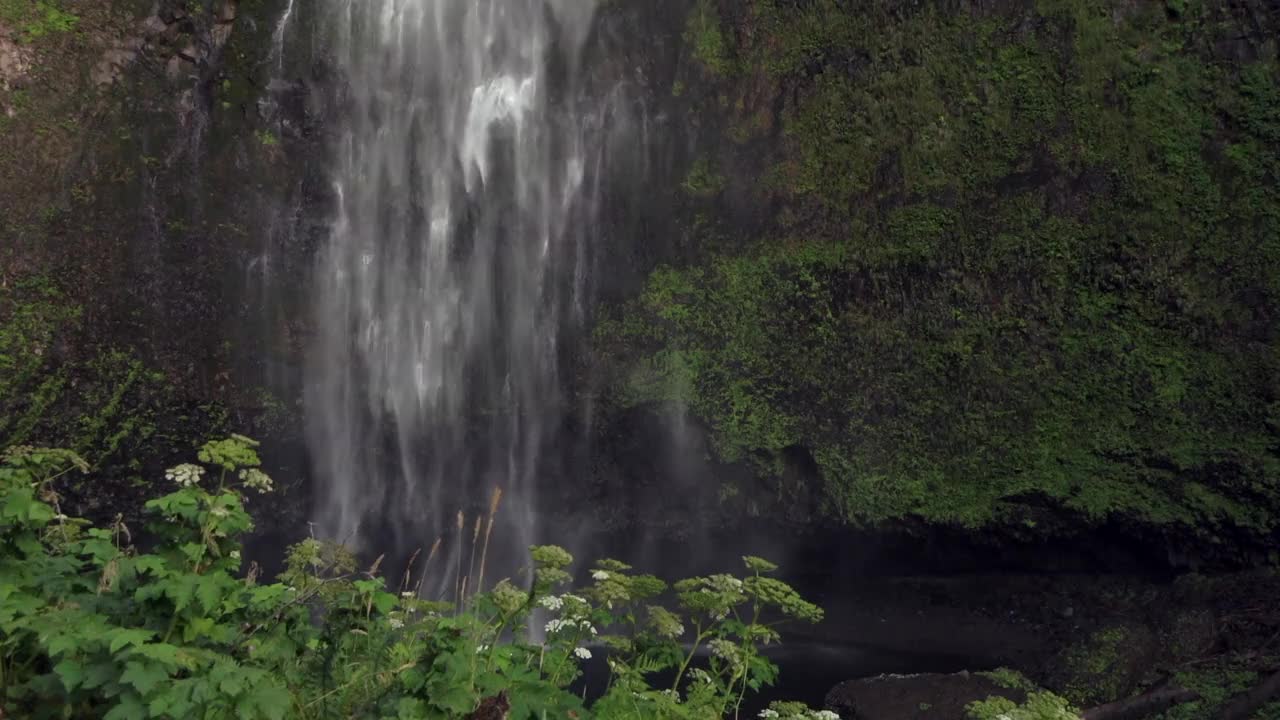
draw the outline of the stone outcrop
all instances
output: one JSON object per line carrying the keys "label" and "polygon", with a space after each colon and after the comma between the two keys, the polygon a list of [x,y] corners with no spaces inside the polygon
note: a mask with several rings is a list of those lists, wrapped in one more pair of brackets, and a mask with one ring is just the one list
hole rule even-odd
{"label": "stone outcrop", "polygon": [[17,112],[10,94],[20,88],[29,71],[32,62],[30,50],[19,45],[15,40],[11,31],[0,24],[0,116],[13,117]]}
{"label": "stone outcrop", "polygon": [[965,672],[953,674],[885,675],[845,682],[832,689],[825,700],[827,708],[837,713],[845,720],[965,720],[965,708],[970,703],[994,696],[1005,697],[1016,702],[1025,701],[1025,691],[1004,686],[987,676]]}

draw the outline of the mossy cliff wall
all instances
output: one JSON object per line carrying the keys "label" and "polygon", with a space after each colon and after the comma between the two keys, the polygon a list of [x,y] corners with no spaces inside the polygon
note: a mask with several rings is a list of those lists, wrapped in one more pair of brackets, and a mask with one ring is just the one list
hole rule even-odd
{"label": "mossy cliff wall", "polygon": [[755,481],[726,480],[718,494],[743,511],[810,522],[870,524],[925,523],[995,531],[1002,537],[1052,535],[1109,523],[1149,538],[1167,534],[1238,558],[1244,544],[1264,549],[1280,518],[1280,70],[1277,57],[1280,17],[1267,3],[1197,1],[1126,3],[1067,0],[1009,3],[699,0],[689,3],[679,68],[667,89],[676,124],[692,129],[676,213],[679,252],[654,267],[638,297],[615,305],[597,330],[595,359],[610,414],[630,418],[638,407],[681,407],[708,428],[715,457],[750,469]]}
{"label": "mossy cliff wall", "polygon": [[141,482],[208,434],[233,429],[288,438],[288,387],[263,370],[290,352],[295,282],[301,273],[289,262],[306,263],[307,225],[291,215],[309,187],[312,111],[292,102],[290,92],[311,69],[280,64],[272,33],[282,7],[275,0],[5,0],[0,5],[0,56],[7,57],[0,102],[0,445],[31,443],[74,447],[109,479],[75,494],[76,512],[107,514],[135,509]]}

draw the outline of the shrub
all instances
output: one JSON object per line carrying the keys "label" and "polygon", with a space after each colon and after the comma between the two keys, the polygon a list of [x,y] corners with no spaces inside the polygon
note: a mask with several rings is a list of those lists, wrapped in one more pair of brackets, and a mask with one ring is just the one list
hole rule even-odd
{"label": "shrub", "polygon": [[[560,547],[534,546],[527,588],[504,580],[474,595],[461,591],[449,602],[427,602],[404,580],[395,593],[373,568],[359,572],[352,552],[309,538],[292,547],[278,583],[259,582],[257,564],[244,564],[240,537],[253,526],[244,504],[246,491],[271,492],[272,482],[260,469],[254,440],[234,436],[204,445],[196,463],[178,465],[165,474],[177,490],[149,502],[148,552],[134,545],[132,530],[120,521],[105,529],[62,514],[57,488],[67,474],[88,472],[89,466],[73,452],[14,446],[0,458],[0,709],[19,717],[70,718],[463,718],[487,704],[508,708],[510,718],[709,718],[738,710],[746,694],[776,679],[776,668],[759,649],[780,639],[775,626],[785,620],[818,621],[823,612],[770,575],[773,564],[747,557],[744,577],[720,574],[667,583],[612,559],[596,563],[589,584],[569,591],[571,556]],[[608,690],[590,707],[568,689],[595,651],[607,655]],[[536,611],[543,641],[523,637]],[[788,706],[787,717],[826,717]],[[705,664],[693,661],[703,649],[711,652]],[[674,606],[664,606],[658,598],[674,594]],[[656,687],[658,672],[675,679]]]}

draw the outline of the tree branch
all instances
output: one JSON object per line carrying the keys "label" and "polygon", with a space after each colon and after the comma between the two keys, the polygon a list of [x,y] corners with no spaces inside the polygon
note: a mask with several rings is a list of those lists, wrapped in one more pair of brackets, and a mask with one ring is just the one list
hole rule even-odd
{"label": "tree branch", "polygon": [[1280,671],[1277,671],[1249,690],[1236,695],[1220,709],[1215,720],[1244,720],[1252,715],[1258,709],[1280,693]]}
{"label": "tree branch", "polygon": [[1200,695],[1194,691],[1166,682],[1136,696],[1088,709],[1081,714],[1081,720],[1135,720],[1156,714],[1170,707],[1199,699]]}

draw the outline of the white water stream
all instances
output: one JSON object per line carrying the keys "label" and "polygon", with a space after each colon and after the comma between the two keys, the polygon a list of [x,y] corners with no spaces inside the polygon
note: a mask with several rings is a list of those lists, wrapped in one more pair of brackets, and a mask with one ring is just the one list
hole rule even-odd
{"label": "white water stream", "polygon": [[437,536],[446,535],[444,562],[467,563],[454,537],[457,512],[464,509],[469,543],[475,517],[497,486],[505,492],[494,540],[512,560],[539,535],[533,485],[543,448],[558,421],[562,401],[561,339],[582,318],[590,274],[595,172],[601,157],[598,110],[578,87],[578,56],[594,12],[594,0],[329,0],[335,17],[337,62],[349,83],[344,123],[332,147],[337,211],[314,278],[316,338],[308,352],[306,407],[321,529],[326,536],[360,545],[429,546]]}

